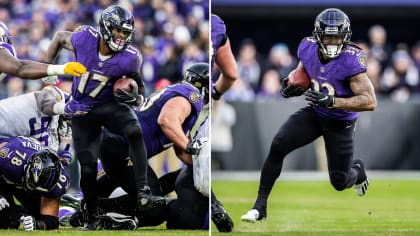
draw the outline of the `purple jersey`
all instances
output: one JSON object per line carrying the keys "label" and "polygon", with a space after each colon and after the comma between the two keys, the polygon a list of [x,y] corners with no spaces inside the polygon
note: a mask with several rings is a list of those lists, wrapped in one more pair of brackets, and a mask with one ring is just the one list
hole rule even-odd
{"label": "purple jersey", "polygon": [[[8,184],[14,185],[20,189],[26,189],[24,181],[26,163],[31,156],[37,152],[46,148],[45,146],[41,144],[38,140],[32,138],[21,136],[17,136],[19,137],[15,137],[2,140],[2,143],[7,141],[7,144],[0,149],[0,175],[3,180]],[[50,192],[46,193],[41,193],[41,195],[50,198],[57,198],[62,196],[66,191],[69,185],[69,179],[66,171],[62,167],[62,172],[59,181],[56,185]]]}
{"label": "purple jersey", "polygon": [[167,148],[172,144],[165,135],[161,129],[157,121],[161,110],[165,103],[172,98],[177,96],[181,96],[187,99],[190,103],[192,107],[191,114],[186,119],[182,125],[183,130],[186,134],[192,128],[199,115],[202,108],[202,97],[199,90],[195,87],[188,83],[182,82],[167,87],[161,90],[156,92],[147,98],[143,105],[139,107],[135,111],[143,131],[145,143],[147,148],[148,159],[149,158],[161,152]]}
{"label": "purple jersey", "polygon": [[221,18],[219,16],[212,14],[211,17],[211,51],[211,68],[213,69],[218,48],[224,45],[221,44],[225,41],[226,35],[226,28],[225,24]]}
{"label": "purple jersey", "polygon": [[[298,49],[298,56],[308,74],[312,81],[311,88],[340,98],[346,98],[354,96],[354,93],[351,91],[349,78],[360,73],[366,72],[366,56],[363,51],[353,46],[347,45],[336,59],[332,59],[326,64],[321,63],[318,56],[318,45],[316,41],[313,37],[306,37],[301,42]],[[327,109],[315,106],[312,108],[321,116],[328,119],[349,120],[357,118],[359,112],[353,112],[340,109]]]}
{"label": "purple jersey", "polygon": [[99,53],[99,44],[100,36],[96,29],[92,27],[83,27],[81,31],[72,34],[71,41],[75,51],[76,60],[86,66],[88,72],[79,77],[74,77],[72,88],[72,95],[74,99],[84,104],[95,105],[106,103],[114,99],[113,90],[113,85],[116,80],[127,74],[139,71],[141,62],[141,55],[137,49],[131,46],[129,46],[125,49],[108,58],[100,58]]}

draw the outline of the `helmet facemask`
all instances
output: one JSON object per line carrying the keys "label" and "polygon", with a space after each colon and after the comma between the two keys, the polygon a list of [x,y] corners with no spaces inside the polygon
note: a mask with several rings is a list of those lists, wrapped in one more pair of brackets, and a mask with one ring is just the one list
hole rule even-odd
{"label": "helmet facemask", "polygon": [[[128,44],[132,42],[132,38],[134,33],[134,18],[131,13],[127,10],[119,6],[111,6],[103,11],[99,20],[99,31],[102,37],[106,42],[108,46],[112,51],[117,52],[122,50],[126,48]],[[118,35],[121,31],[125,33],[126,37],[122,38]]]}

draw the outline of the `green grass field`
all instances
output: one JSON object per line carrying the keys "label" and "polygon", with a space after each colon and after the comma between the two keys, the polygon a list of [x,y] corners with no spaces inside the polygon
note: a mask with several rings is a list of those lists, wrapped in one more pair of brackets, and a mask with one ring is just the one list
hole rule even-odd
{"label": "green grass field", "polygon": [[154,227],[147,227],[145,228],[140,228],[134,231],[93,231],[87,232],[80,229],[70,228],[60,228],[60,230],[54,231],[40,231],[26,232],[22,230],[0,230],[0,235],[15,236],[29,235],[46,236],[54,235],[67,236],[121,236],[126,236],[124,235],[132,236],[136,235],[149,236],[208,236],[210,232],[201,230],[167,230],[163,228],[158,229]]}
{"label": "green grass field", "polygon": [[[368,192],[364,197],[358,197],[352,188],[341,192],[335,191],[328,181],[281,181],[277,182],[269,198],[267,213],[267,219],[261,222],[251,223],[241,222],[240,217],[252,207],[256,197],[258,185],[257,181],[248,182],[212,180],[212,188],[234,220],[235,228],[232,234],[243,235],[348,235],[356,236],[361,235],[420,235],[420,182],[415,180],[409,181],[387,180],[371,180]],[[216,227],[212,225],[212,235],[218,235]]]}

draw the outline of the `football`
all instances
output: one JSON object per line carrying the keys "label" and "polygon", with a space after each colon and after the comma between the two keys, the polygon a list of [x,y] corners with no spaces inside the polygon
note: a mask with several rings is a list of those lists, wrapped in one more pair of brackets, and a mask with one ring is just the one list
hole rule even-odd
{"label": "football", "polygon": [[117,92],[117,89],[120,89],[125,91],[129,93],[132,92],[132,87],[131,89],[130,84],[136,90],[138,90],[138,86],[135,80],[131,78],[121,78],[117,80],[116,80],[113,87],[113,92],[116,96]]}
{"label": "football", "polygon": [[309,89],[311,84],[311,81],[307,73],[303,67],[302,69],[298,69],[292,70],[289,74],[288,79],[289,77],[288,84],[289,85],[293,85],[293,86],[302,88],[305,90]]}

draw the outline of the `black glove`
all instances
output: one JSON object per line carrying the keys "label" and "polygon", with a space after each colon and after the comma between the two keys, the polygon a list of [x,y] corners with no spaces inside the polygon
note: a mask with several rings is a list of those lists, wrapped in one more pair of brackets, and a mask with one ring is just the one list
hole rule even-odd
{"label": "black glove", "polygon": [[129,104],[127,105],[135,106],[140,105],[143,101],[143,96],[139,95],[137,90],[135,90],[131,84],[129,85],[132,91],[132,92],[129,93],[121,89],[119,89],[117,90],[117,94],[115,97],[117,101],[117,102],[124,103]]}
{"label": "black glove", "polygon": [[207,137],[203,137],[196,140],[187,144],[185,152],[192,155],[197,155],[199,154],[201,149],[204,145],[207,141],[208,143],[208,139]]}
{"label": "black glove", "polygon": [[281,87],[281,95],[286,98],[297,96],[301,96],[306,91],[302,88],[291,85],[288,85],[288,77],[287,77],[281,80],[282,89]]}
{"label": "black glove", "polygon": [[326,94],[316,91],[312,90],[310,90],[305,93],[305,100],[309,101],[311,105],[317,106],[329,109],[332,109],[335,102],[335,97],[330,95]]}

